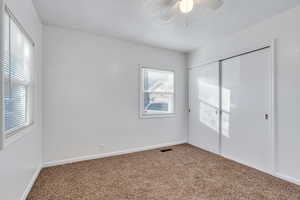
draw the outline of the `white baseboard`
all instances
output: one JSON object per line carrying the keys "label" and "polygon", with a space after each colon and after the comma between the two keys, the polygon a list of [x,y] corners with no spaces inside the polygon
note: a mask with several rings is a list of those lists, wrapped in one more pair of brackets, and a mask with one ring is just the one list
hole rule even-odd
{"label": "white baseboard", "polygon": [[150,146],[140,147],[118,151],[100,154],[91,155],[78,157],[67,159],[56,161],[47,162],[43,164],[43,166],[44,168],[49,167],[61,165],[78,162],[83,161],[91,160],[96,159],[108,157],[120,155],[137,152],[148,150],[151,150],[159,148],[177,145],[187,143],[186,139],[185,141],[181,141],[166,143],[155,145]]}
{"label": "white baseboard", "polygon": [[42,168],[42,166],[39,166],[35,173],[34,174],[26,187],[25,191],[24,191],[22,196],[21,199],[22,200],[26,200],[26,199],[34,184],[36,180],[39,175]]}
{"label": "white baseboard", "polygon": [[275,176],[279,178],[295,184],[298,185],[300,185],[300,180],[293,177],[292,177],[285,175],[284,175],[280,173],[275,173]]}
{"label": "white baseboard", "polygon": [[281,174],[282,173],[268,171],[264,170],[262,170],[254,166],[251,166],[244,163],[246,162],[237,161],[232,159],[228,157],[226,157],[221,154],[215,153],[211,151],[207,150],[204,149],[196,145],[191,143],[190,141],[189,144],[196,147],[204,150],[219,156],[224,158],[241,164],[247,166],[251,168],[253,168],[264,173],[266,173],[278,178],[284,180],[288,182],[293,183],[297,185],[300,185],[300,180],[293,177]]}

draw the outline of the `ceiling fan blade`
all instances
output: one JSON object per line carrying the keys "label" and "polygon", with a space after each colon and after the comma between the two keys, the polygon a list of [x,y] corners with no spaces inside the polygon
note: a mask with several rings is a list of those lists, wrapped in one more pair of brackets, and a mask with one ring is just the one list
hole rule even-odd
{"label": "ceiling fan blade", "polygon": [[223,4],[224,2],[221,0],[207,0],[206,3],[207,7],[211,9],[216,10],[220,8]]}
{"label": "ceiling fan blade", "polygon": [[219,9],[223,4],[224,3],[223,0],[196,0],[195,3],[201,6],[204,6],[210,9],[215,10]]}
{"label": "ceiling fan blade", "polygon": [[174,4],[170,7],[162,8],[160,16],[160,20],[166,23],[170,22],[176,15],[178,11],[178,9],[177,0],[175,4]]}
{"label": "ceiling fan blade", "polygon": [[146,10],[149,15],[153,17],[157,17],[162,21],[167,22],[171,20],[175,15],[177,10],[177,5],[179,0],[147,0],[144,5]]}
{"label": "ceiling fan blade", "polygon": [[177,5],[177,3],[181,0],[170,0],[169,4],[171,8],[172,7],[173,7]]}

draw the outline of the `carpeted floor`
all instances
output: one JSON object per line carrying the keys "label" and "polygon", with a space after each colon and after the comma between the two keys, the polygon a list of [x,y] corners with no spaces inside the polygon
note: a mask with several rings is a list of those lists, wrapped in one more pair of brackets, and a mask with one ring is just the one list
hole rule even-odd
{"label": "carpeted floor", "polygon": [[158,150],[154,150],[113,157],[82,162],[60,166],[43,169],[28,198],[30,200],[300,200],[300,187],[247,167],[194,147],[187,144],[182,145],[173,146],[173,151],[162,153]]}

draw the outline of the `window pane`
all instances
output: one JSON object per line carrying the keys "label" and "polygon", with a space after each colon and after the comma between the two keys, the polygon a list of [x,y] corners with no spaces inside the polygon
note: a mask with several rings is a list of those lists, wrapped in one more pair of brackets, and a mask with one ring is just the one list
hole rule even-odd
{"label": "window pane", "polygon": [[5,121],[4,123],[5,127],[5,131],[8,131],[12,129],[26,125],[26,90],[25,86],[19,85],[21,86],[12,86],[10,90],[5,90],[4,102],[5,106]]}
{"label": "window pane", "polygon": [[4,27],[3,31],[4,41],[4,51],[3,68],[3,72],[5,77],[8,77],[9,71],[9,17],[6,13],[4,16],[4,22],[3,27]]}
{"label": "window pane", "polygon": [[168,114],[173,113],[174,107],[174,101],[173,103],[174,95],[172,94],[167,94],[149,93],[144,93],[144,101],[145,103],[144,108],[144,112],[147,114]]}
{"label": "window pane", "polygon": [[11,20],[10,27],[11,29],[10,34],[11,32],[10,41],[10,70],[9,72],[10,78],[15,79],[21,81],[25,81],[24,61],[24,46],[25,40],[24,36],[15,23]]}
{"label": "window pane", "polygon": [[174,80],[174,74],[173,72],[163,71],[153,70],[149,70],[145,69],[144,72],[144,90],[150,92],[168,92],[173,93],[174,91],[174,84],[173,86]]}

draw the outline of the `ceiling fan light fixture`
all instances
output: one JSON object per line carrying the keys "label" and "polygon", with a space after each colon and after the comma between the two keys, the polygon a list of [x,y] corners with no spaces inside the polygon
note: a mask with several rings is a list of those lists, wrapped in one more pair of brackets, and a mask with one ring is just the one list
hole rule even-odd
{"label": "ceiling fan light fixture", "polygon": [[194,6],[194,1],[192,0],[181,0],[179,3],[179,7],[181,12],[186,14],[187,13],[191,12]]}

